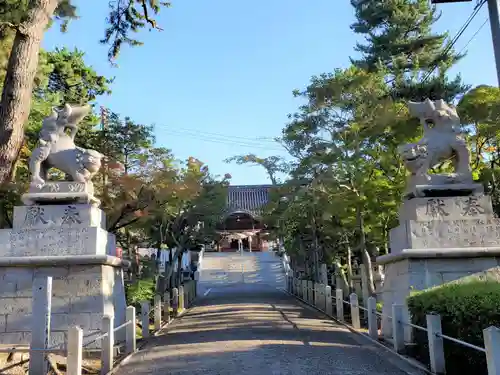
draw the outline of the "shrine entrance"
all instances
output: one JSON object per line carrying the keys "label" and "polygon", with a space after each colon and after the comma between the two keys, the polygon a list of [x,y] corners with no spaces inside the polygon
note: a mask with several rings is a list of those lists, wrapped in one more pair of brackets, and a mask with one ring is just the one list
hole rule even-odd
{"label": "shrine entrance", "polygon": [[224,219],[217,227],[217,231],[222,237],[217,247],[219,251],[240,251],[240,245],[243,251],[261,251],[267,247],[265,228],[261,221],[249,212],[238,211],[228,214]]}

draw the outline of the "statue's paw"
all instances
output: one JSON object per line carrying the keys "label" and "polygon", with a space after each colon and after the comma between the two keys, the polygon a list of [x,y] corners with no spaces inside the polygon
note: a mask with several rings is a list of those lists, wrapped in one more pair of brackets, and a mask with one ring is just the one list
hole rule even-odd
{"label": "statue's paw", "polygon": [[45,185],[45,181],[39,177],[33,177],[31,182],[31,186],[36,188],[40,189]]}

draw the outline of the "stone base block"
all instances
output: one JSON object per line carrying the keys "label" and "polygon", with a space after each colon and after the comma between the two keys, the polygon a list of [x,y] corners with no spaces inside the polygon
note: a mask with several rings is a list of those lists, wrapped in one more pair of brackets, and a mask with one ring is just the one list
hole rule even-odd
{"label": "stone base block", "polygon": [[46,229],[51,227],[62,228],[72,228],[95,227],[106,229],[106,220],[104,212],[99,208],[89,204],[61,204],[55,205],[18,206],[14,207],[13,222],[13,228],[18,229]]}
{"label": "stone base block", "polygon": [[[67,329],[72,326],[80,326],[84,332],[84,336],[98,333],[101,328],[102,317],[105,313],[115,317],[115,327],[124,323],[126,305],[122,266],[128,265],[115,257],[81,257],[80,259],[59,257],[58,259],[43,258],[0,258],[0,345],[23,344],[29,345],[31,337],[31,328],[33,324],[37,324],[37,312],[32,311],[32,285],[35,278],[45,276],[52,276],[51,344],[56,345],[65,344]],[[116,333],[117,340],[124,340],[124,330]],[[100,341],[96,341],[93,347],[100,347]],[[93,337],[88,337],[84,342],[90,341]]]}
{"label": "stone base block", "polygon": [[[383,315],[392,316],[392,304],[399,304],[406,305],[406,299],[412,290],[422,290],[463,278],[469,275],[487,270],[500,269],[500,246],[495,248],[453,249],[420,249],[404,250],[398,254],[391,254],[383,256],[377,258],[377,264],[384,265],[385,279],[380,295],[383,303]],[[382,334],[387,337],[392,337],[392,326],[390,320],[382,318]],[[409,343],[412,339],[412,329],[408,326],[405,332],[405,338]],[[405,307],[405,318],[409,320],[409,313]]]}
{"label": "stone base block", "polygon": [[98,227],[82,227],[78,228],[68,227],[63,227],[59,228],[51,227],[44,229],[6,229],[0,230],[0,256],[9,257],[36,256],[71,256],[94,255],[116,255],[116,243],[114,235]]}
{"label": "stone base block", "polygon": [[494,218],[494,214],[490,195],[475,195],[473,196],[465,196],[430,198],[414,198],[409,200],[405,200],[401,206],[399,212],[399,221],[408,220],[423,221],[464,219],[482,219],[484,220]]}
{"label": "stone base block", "polygon": [[394,228],[390,231],[390,235],[391,253],[397,253],[405,249],[425,249],[448,248],[471,248],[494,247],[500,247],[500,219],[469,219],[465,220],[439,220],[425,221],[407,220],[402,222],[398,227]]}
{"label": "stone base block", "polygon": [[97,206],[101,203],[94,195],[94,188],[91,182],[56,181],[55,181],[45,183],[43,186],[30,186],[29,192],[23,195],[21,199],[25,205],[46,204],[92,204]]}

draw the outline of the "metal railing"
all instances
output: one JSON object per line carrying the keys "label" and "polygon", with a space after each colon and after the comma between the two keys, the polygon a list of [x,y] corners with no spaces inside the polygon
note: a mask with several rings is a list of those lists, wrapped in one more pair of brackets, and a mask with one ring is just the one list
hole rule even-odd
{"label": "metal railing", "polygon": [[[436,374],[445,374],[446,368],[444,345],[444,339],[485,354],[487,363],[488,375],[500,375],[500,329],[494,326],[489,327],[483,330],[484,348],[444,334],[442,333],[441,318],[438,314],[426,314],[426,327],[414,324],[405,319],[404,306],[399,304],[392,304],[391,316],[378,311],[375,297],[368,298],[366,307],[360,306],[357,294],[353,293],[349,295],[349,300],[344,300],[342,289],[336,289],[334,298],[330,286],[287,276],[286,281],[286,290],[331,317],[345,323],[344,305],[348,305],[350,309],[350,324],[354,330],[361,330],[360,311],[363,311],[368,323],[368,334],[372,339],[377,340],[381,338],[379,332],[379,319],[386,324],[391,321],[393,349],[398,353],[403,352],[406,346],[405,339],[405,327],[427,332],[427,336],[431,371]],[[333,303],[336,307],[336,314],[333,316]]]}

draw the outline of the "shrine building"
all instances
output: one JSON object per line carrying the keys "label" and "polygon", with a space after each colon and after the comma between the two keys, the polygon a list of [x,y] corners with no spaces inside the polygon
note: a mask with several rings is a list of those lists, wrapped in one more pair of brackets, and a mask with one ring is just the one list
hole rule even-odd
{"label": "shrine building", "polygon": [[242,247],[244,251],[264,251],[268,250],[268,245],[266,228],[262,221],[261,212],[262,208],[268,203],[270,190],[274,185],[235,185],[233,186],[228,186],[227,205],[223,220],[217,225],[217,232],[222,235],[222,239],[217,246],[217,251],[238,251]]}

